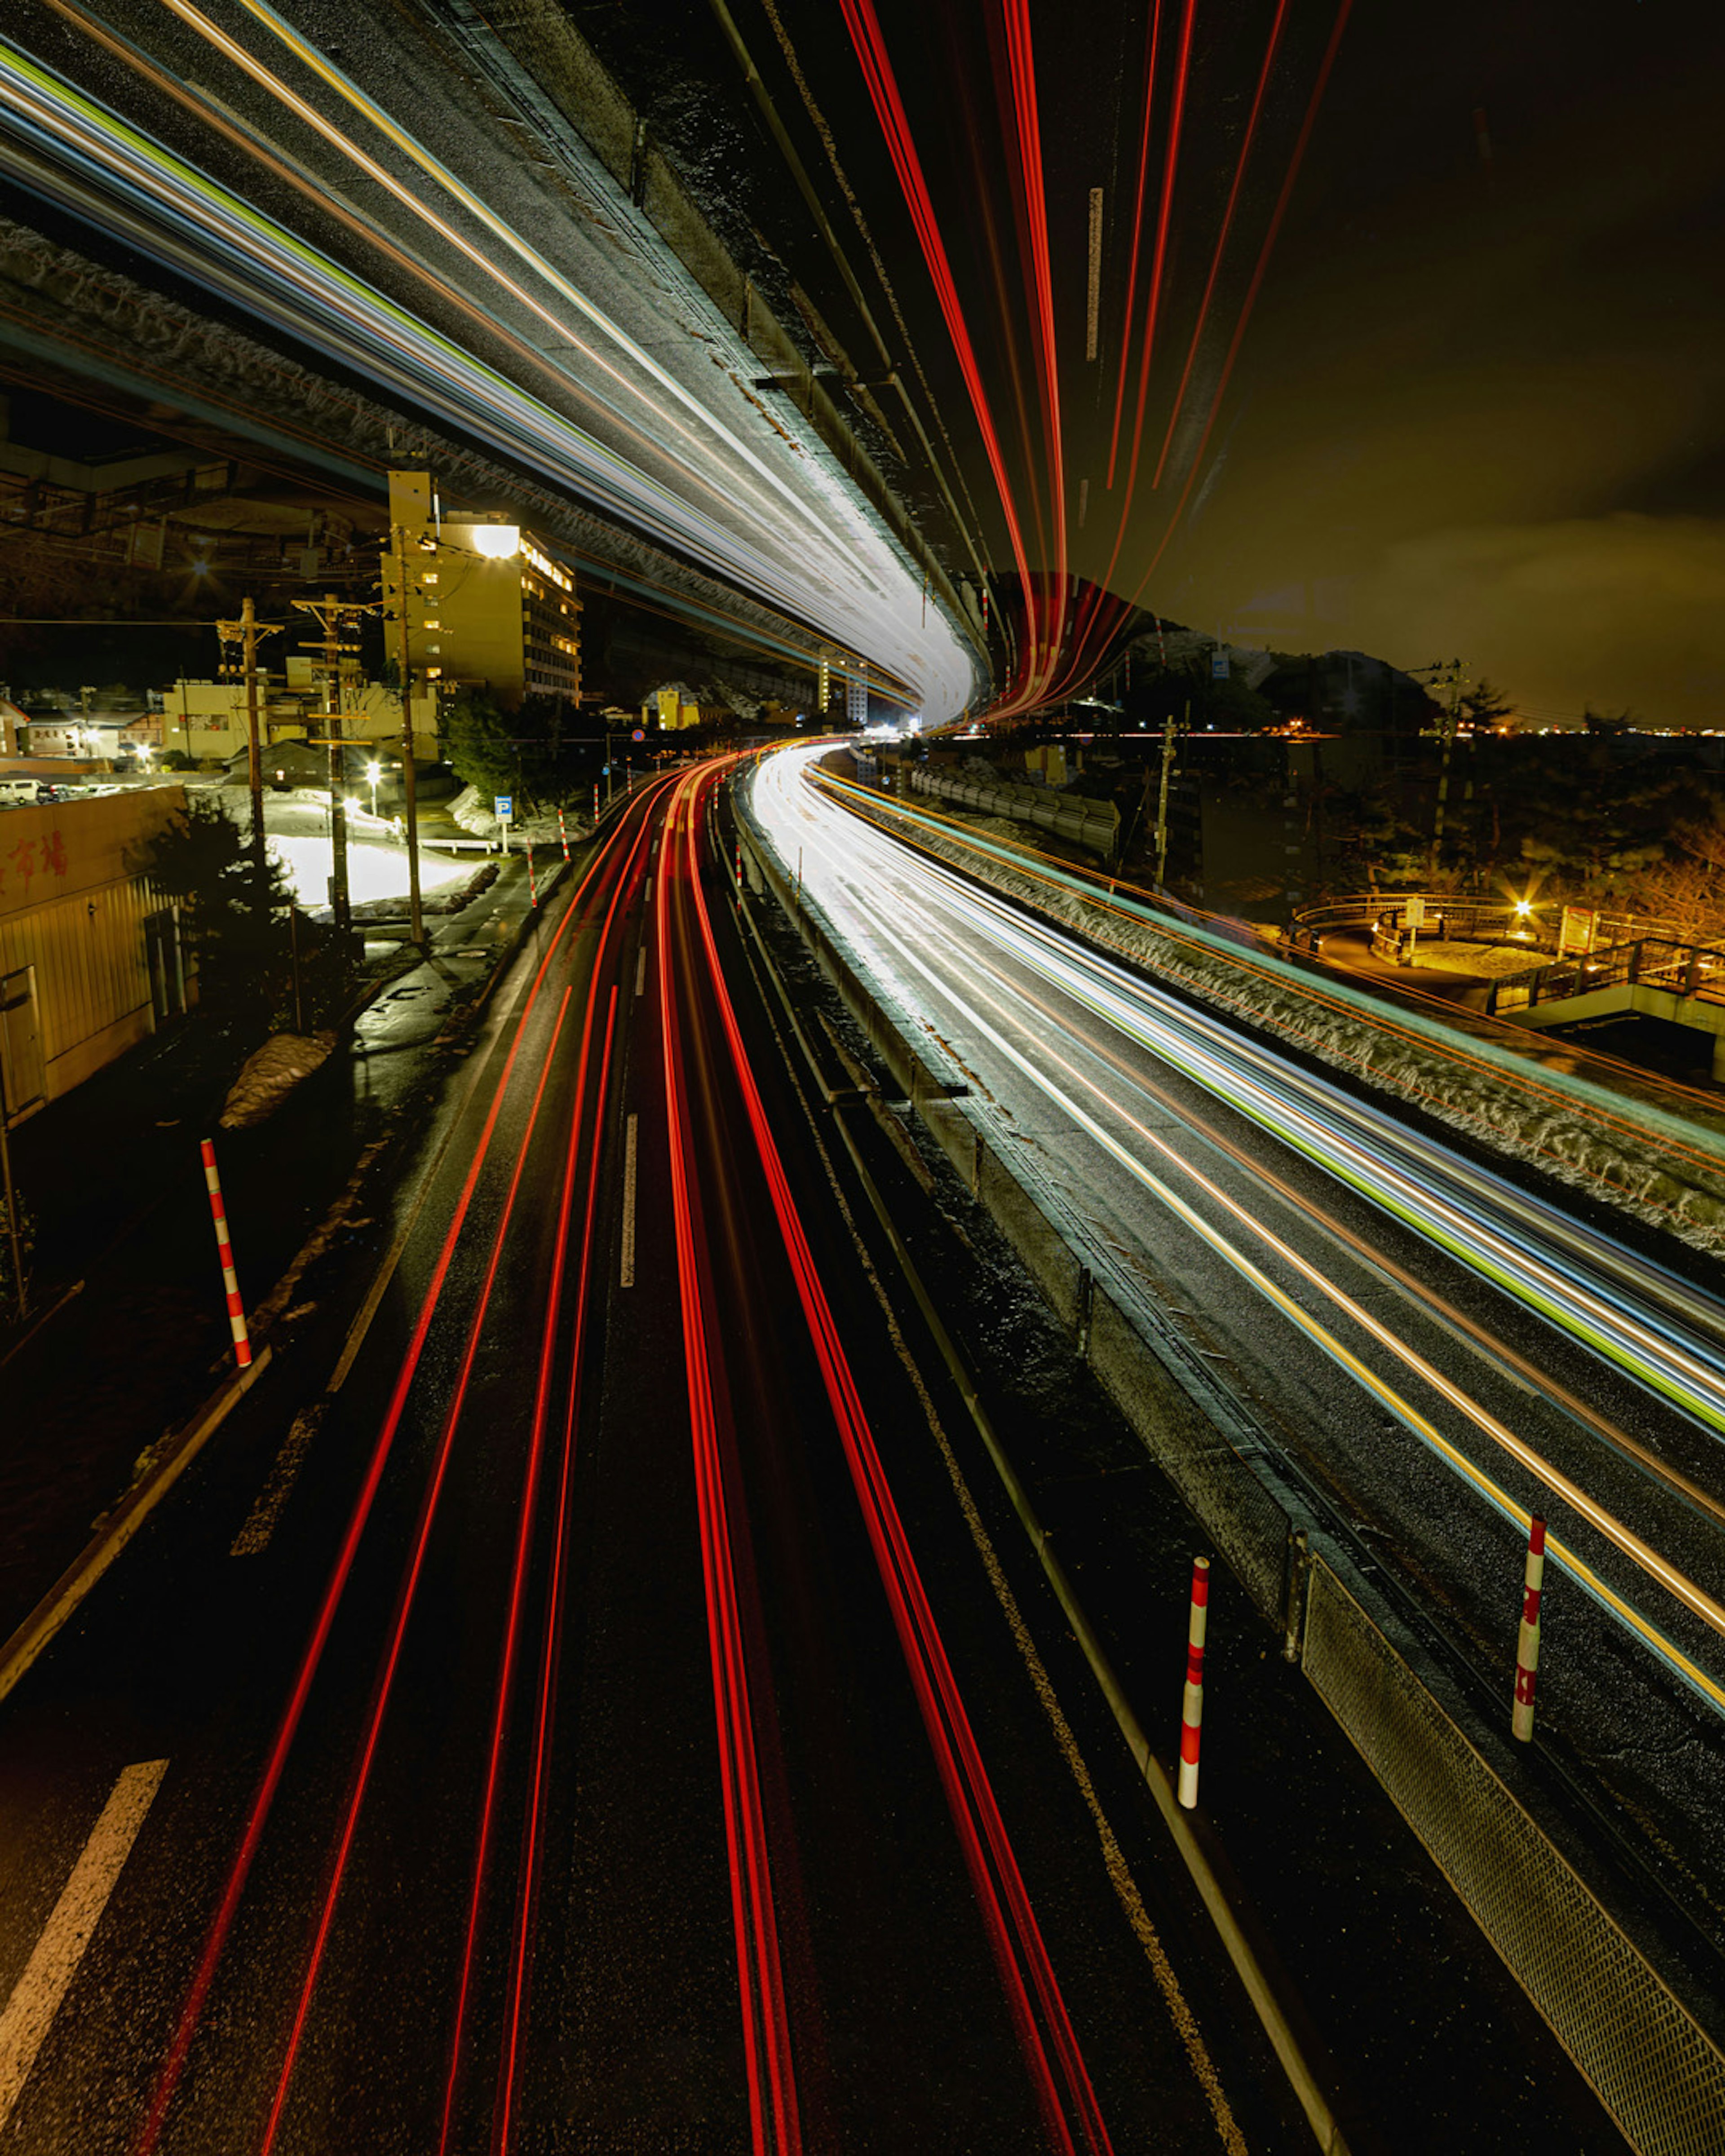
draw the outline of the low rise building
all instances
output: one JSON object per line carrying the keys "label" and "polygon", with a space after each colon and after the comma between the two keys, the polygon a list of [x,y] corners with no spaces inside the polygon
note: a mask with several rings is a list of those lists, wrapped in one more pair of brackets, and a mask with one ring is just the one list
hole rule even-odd
{"label": "low rise building", "polygon": [[0,813],[0,1076],[8,1119],[18,1119],[64,1093],[186,1007],[192,988],[182,952],[177,907],[154,891],[141,860],[150,843],[186,805],[183,788],[167,785]]}

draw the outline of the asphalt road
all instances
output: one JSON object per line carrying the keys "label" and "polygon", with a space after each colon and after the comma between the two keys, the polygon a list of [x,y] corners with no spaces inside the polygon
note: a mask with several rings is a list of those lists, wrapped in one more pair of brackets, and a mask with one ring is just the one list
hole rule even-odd
{"label": "asphalt road", "polygon": [[[748,1013],[698,775],[639,798],[506,990],[418,1185],[403,1188],[397,1262],[347,1368],[290,1358],[9,1702],[0,1726],[0,2138],[21,2150],[981,2148],[1298,2146],[1295,2106],[1170,1861],[1127,1809],[1111,1877],[1089,1799],[927,1442],[927,1416],[759,1017]],[[1122,1909],[1122,1874],[1162,1953]]]}
{"label": "asphalt road", "polygon": [[[1091,957],[1058,932],[1027,937],[1024,918],[813,793],[783,757],[765,766],[752,794],[773,840],[891,1008],[906,1014],[970,1082],[966,1107],[993,1147],[1051,1197],[1157,1328],[1171,1329],[1418,1607],[1435,1619],[1477,1683],[1482,1708],[1511,1700],[1527,1511],[1539,1511],[1577,1563],[1548,1562],[1538,1701],[1538,1747],[1620,1831],[1623,1846],[1667,1888],[1672,1923],[1716,1933],[1725,1911],[1717,1770],[1725,1650],[1716,1627],[1725,1498],[1717,1432],[1330,1172],[1317,1146],[1284,1143],[1181,1065],[1204,1017]],[[1653,1331],[1717,1357],[1725,1315],[1700,1260],[1645,1279]],[[1285,1103],[1301,1097],[1307,1071],[1254,1050],[1257,1075]],[[1497,1224],[1518,1249],[1552,1249],[1517,1216],[1511,1188]],[[1595,1523],[1602,1517],[1643,1540],[1651,1562],[1634,1562]],[[1661,1563],[1696,1585],[1702,1614],[1666,1589]],[[1605,1276],[1602,1304],[1628,1307],[1632,1288]],[[1400,1167],[1385,1177],[1393,1199],[1413,1188]],[[1491,1433],[1494,1427],[1543,1464],[1532,1467]],[[1142,1035],[1152,1004],[1168,1045]]]}

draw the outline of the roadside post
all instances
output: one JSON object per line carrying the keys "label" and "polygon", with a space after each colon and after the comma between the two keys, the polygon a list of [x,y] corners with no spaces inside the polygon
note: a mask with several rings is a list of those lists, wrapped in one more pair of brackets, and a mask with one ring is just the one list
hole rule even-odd
{"label": "roadside post", "polygon": [[530,887],[530,901],[531,908],[537,911],[536,879],[535,872],[532,843],[530,839],[526,844],[526,856]]}
{"label": "roadside post", "polygon": [[1190,1595],[1187,1667],[1183,1693],[1178,1789],[1178,1800],[1184,1809],[1194,1809],[1197,1804],[1209,1564],[1209,1557],[1194,1558]]}
{"label": "roadside post", "polygon": [[570,858],[563,808],[560,805],[557,810],[557,825],[563,860],[567,863]]}
{"label": "roadside post", "polygon": [[513,798],[510,795],[494,796],[494,815],[502,828],[501,851],[506,856],[509,850],[509,829],[513,819]]}
{"label": "roadside post", "polygon": [[201,1142],[201,1152],[220,1261],[236,1363],[243,1369],[253,1362],[246,1318],[237,1281],[223,1197],[213,1143],[207,1139]]}
{"label": "roadside post", "polygon": [[1533,1731],[1535,1694],[1540,1640],[1540,1617],[1546,1531],[1544,1519],[1534,1515],[1530,1520],[1524,1578],[1524,1595],[1518,1640],[1512,1719],[1512,1737],[1523,1743],[1531,1741]]}

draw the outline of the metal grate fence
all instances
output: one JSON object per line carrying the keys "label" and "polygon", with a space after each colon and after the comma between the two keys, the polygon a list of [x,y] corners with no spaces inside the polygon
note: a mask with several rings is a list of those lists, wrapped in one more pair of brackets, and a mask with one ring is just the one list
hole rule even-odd
{"label": "metal grate fence", "polygon": [[1496,1773],[1412,1673],[1329,1567],[1318,1559],[1310,1571],[1303,1662],[1308,1678],[1634,2147],[1645,2156],[1718,2156],[1725,2148],[1725,2059]]}

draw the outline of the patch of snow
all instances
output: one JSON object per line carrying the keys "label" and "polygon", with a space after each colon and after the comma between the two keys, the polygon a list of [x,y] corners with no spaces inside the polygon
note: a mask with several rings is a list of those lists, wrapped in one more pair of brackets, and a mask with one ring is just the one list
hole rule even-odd
{"label": "patch of snow", "polygon": [[299,1083],[316,1071],[327,1059],[336,1044],[333,1032],[324,1031],[311,1037],[287,1032],[275,1034],[247,1059],[226,1098],[219,1120],[222,1127],[232,1129],[252,1127],[267,1119]]}

